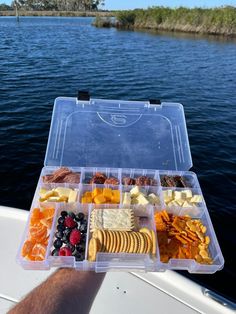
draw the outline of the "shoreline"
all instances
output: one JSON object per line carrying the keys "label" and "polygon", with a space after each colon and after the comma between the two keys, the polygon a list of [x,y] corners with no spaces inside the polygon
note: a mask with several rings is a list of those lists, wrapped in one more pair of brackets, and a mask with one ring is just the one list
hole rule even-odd
{"label": "shoreline", "polygon": [[166,7],[152,7],[154,8],[129,10],[114,12],[116,18],[97,16],[93,24],[95,27],[114,27],[118,29],[137,30],[150,30],[157,31],[178,32],[205,35],[222,36],[230,38],[236,38],[236,7],[223,7],[211,9],[206,9],[198,8],[190,9],[181,7],[174,9]]}
{"label": "shoreline", "polygon": [[[19,10],[18,13],[19,13],[19,17],[24,16],[22,17],[29,16],[49,17],[95,17],[99,16],[100,17],[110,17],[114,16],[114,13],[110,11],[60,11],[37,11],[23,10]],[[11,10],[9,11],[0,11],[0,17],[9,16],[7,17],[15,16],[15,10]]]}

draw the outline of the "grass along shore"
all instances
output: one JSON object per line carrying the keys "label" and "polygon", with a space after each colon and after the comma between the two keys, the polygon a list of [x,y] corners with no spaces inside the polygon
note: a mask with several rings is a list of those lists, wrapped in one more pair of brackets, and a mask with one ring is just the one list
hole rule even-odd
{"label": "grass along shore", "polygon": [[[21,9],[17,12],[19,12],[19,16],[52,16],[71,17],[108,17],[113,16],[115,15],[111,12],[105,11],[39,11],[21,10]],[[15,10],[11,10],[9,11],[0,11],[0,16],[15,16]]]}
{"label": "grass along shore", "polygon": [[146,9],[138,9],[114,12],[115,20],[110,17],[105,17],[97,16],[93,24],[95,27],[115,27],[125,29],[149,29],[162,31],[183,32],[203,34],[219,35],[236,37],[236,7],[226,6],[228,7],[223,7],[211,9],[196,8],[192,9],[181,7],[174,9],[166,7],[154,7]]}

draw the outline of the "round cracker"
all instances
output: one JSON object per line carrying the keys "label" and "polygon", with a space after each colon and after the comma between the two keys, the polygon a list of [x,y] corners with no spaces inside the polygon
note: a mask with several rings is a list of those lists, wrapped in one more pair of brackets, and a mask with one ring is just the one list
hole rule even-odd
{"label": "round cracker", "polygon": [[129,234],[130,240],[130,244],[128,253],[134,253],[135,240],[134,239],[133,232],[130,232]]}
{"label": "round cracker", "polygon": [[108,253],[111,253],[112,251],[113,246],[114,242],[113,234],[112,231],[108,230],[107,232],[109,236],[110,242],[108,248]]}
{"label": "round cracker", "polygon": [[96,238],[91,238],[89,242],[88,253],[88,260],[90,261],[94,261],[96,260],[96,256],[98,249],[98,242]]}
{"label": "round cracker", "polygon": [[115,231],[111,231],[113,238],[113,242],[111,248],[111,253],[114,253],[116,249],[117,243],[117,234],[116,236],[117,232]]}
{"label": "round cracker", "polygon": [[116,253],[120,252],[121,240],[120,231],[116,231],[116,239],[117,241],[115,249],[115,253]]}
{"label": "round cracker", "polygon": [[138,252],[138,253],[143,254],[146,246],[145,245],[145,239],[143,234],[138,232],[137,234],[140,240],[140,246]]}
{"label": "round cracker", "polygon": [[102,243],[101,251],[104,252],[105,252],[106,248],[105,246],[107,235],[106,237],[106,232],[103,230],[101,230],[103,242]]}
{"label": "round cracker", "polygon": [[156,236],[154,231],[152,230],[151,229],[152,237],[152,254],[155,255],[156,255],[157,245],[156,240]]}
{"label": "round cracker", "polygon": [[143,233],[143,235],[146,239],[146,247],[145,254],[150,254],[151,252],[152,246],[152,242],[150,238],[147,233]]}
{"label": "round cracker", "polygon": [[101,230],[97,229],[95,230],[94,230],[93,234],[93,238],[96,238],[99,242],[99,246],[101,251],[103,251],[103,241],[104,243],[103,239],[103,235]]}
{"label": "round cracker", "polygon": [[133,232],[133,236],[135,240],[134,253],[137,253],[139,249],[139,237],[138,237],[136,232]]}
{"label": "round cracker", "polygon": [[142,228],[138,231],[141,233],[146,233],[150,238],[151,239],[152,239],[152,235],[151,230],[145,227]]}
{"label": "round cracker", "polygon": [[110,241],[110,236],[107,230],[104,230],[104,235],[105,235],[104,239],[105,237],[104,242],[104,252],[108,252],[109,251]]}
{"label": "round cracker", "polygon": [[123,234],[124,234],[124,238],[125,244],[124,245],[123,252],[127,253],[129,250],[130,242],[129,238],[129,234],[126,230]]}
{"label": "round cracker", "polygon": [[126,241],[125,240],[124,232],[123,231],[119,231],[121,241],[120,248],[119,252],[124,252],[125,244]]}

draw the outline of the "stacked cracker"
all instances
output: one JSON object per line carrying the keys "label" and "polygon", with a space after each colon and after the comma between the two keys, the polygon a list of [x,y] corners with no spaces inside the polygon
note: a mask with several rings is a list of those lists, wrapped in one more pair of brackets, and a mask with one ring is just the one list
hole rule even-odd
{"label": "stacked cracker", "polygon": [[147,228],[142,228],[137,231],[133,231],[135,228],[135,218],[132,209],[94,209],[91,215],[91,225],[92,237],[89,243],[88,255],[89,261],[95,261],[97,252],[112,253],[125,253],[148,254],[156,255],[156,239],[154,231]]}

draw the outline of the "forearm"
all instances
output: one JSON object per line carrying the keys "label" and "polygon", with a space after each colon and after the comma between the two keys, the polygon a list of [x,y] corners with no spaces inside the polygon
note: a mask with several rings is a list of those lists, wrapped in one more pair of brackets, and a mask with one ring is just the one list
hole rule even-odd
{"label": "forearm", "polygon": [[63,268],[65,269],[60,269],[50,276],[47,280],[37,287],[7,314],[25,314],[29,313],[46,314],[58,314],[62,313],[64,314],[68,313],[72,314],[74,313],[78,314],[89,313],[90,308],[104,278],[105,274],[97,274],[93,272],[81,272],[71,269]]}

